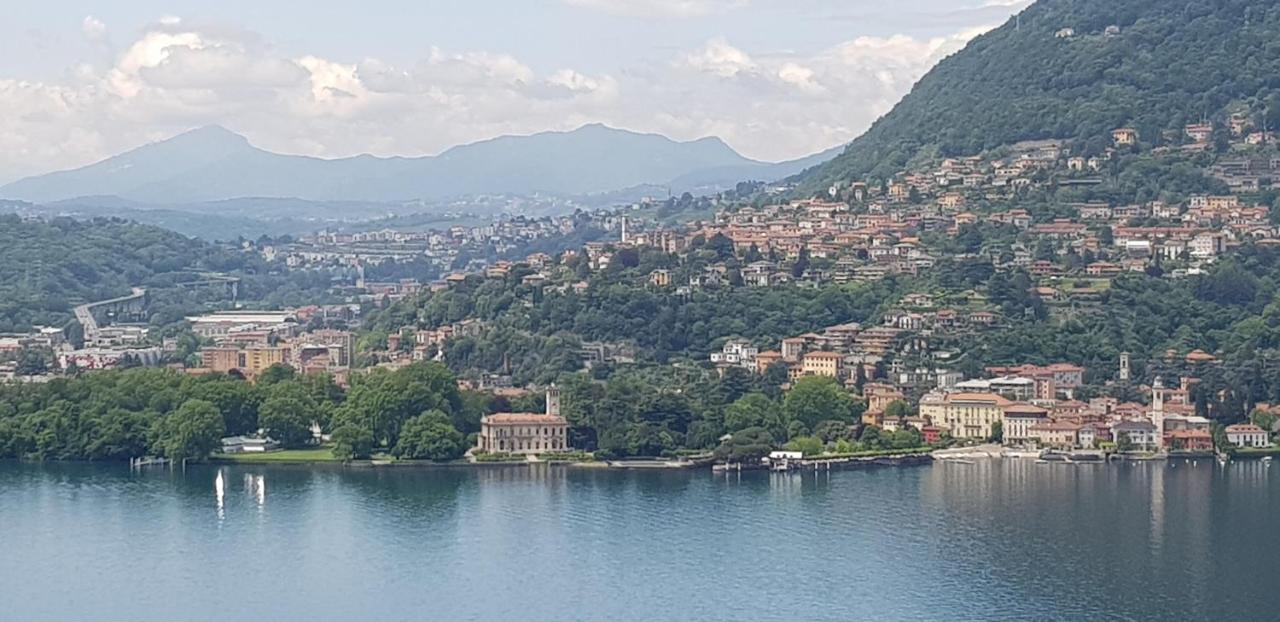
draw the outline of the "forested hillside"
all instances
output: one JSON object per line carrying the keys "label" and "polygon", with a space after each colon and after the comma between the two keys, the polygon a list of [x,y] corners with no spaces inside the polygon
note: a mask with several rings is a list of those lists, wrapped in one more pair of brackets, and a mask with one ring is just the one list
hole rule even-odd
{"label": "forested hillside", "polygon": [[[26,330],[34,323],[61,326],[70,321],[74,305],[128,294],[132,286],[165,287],[191,279],[199,272],[220,272],[253,275],[242,283],[241,298],[276,304],[322,301],[329,284],[327,275],[312,273],[269,275],[264,262],[258,256],[225,249],[163,229],[116,219],[76,220],[65,218],[48,221],[22,219],[18,216],[0,215],[0,332]],[[171,320],[184,309],[164,309],[153,311]]]}
{"label": "forested hillside", "polygon": [[1081,151],[1094,154],[1110,144],[1110,131],[1123,126],[1137,128],[1144,142],[1159,142],[1161,131],[1208,119],[1222,119],[1230,110],[1247,105],[1271,128],[1280,124],[1280,4],[1264,0],[1041,0],[1002,26],[973,40],[965,49],[940,63],[891,111],[833,161],[806,174],[809,185],[816,188],[838,180],[891,176],[920,154],[945,156],[966,155],[1019,141],[1051,138],[1076,140]]}

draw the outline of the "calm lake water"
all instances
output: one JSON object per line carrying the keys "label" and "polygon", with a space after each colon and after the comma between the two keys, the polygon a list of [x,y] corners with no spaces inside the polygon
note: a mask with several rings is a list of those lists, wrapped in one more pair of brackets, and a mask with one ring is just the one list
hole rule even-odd
{"label": "calm lake water", "polygon": [[799,474],[680,472],[600,472],[541,467],[445,470],[212,466],[131,474],[126,466],[0,464],[0,620],[529,620],[1048,620],[1277,619],[1280,613],[1276,555],[1280,552],[1280,470],[1257,462],[1070,466],[1007,460],[878,470]]}

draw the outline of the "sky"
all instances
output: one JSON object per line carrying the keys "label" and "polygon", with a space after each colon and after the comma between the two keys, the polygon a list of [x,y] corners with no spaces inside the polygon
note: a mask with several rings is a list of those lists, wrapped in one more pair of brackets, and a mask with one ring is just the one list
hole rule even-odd
{"label": "sky", "polygon": [[253,144],[272,151],[328,157],[357,155],[432,155],[456,145],[501,135],[572,129],[591,122],[689,140],[716,135],[748,157],[772,162],[800,157],[852,140],[895,103],[934,64],[1027,5],[1027,0],[476,0],[126,0],[43,0],[12,3],[0,25],[0,183],[29,175],[76,167],[201,126],[217,124],[247,136]]}

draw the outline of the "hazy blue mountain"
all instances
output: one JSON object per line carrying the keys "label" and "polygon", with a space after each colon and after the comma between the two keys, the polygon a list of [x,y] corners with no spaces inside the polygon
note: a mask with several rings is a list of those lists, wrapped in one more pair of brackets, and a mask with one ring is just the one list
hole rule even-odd
{"label": "hazy blue mountain", "polygon": [[413,158],[361,156],[331,159],[276,154],[253,147],[246,138],[220,127],[206,127],[136,149],[83,168],[23,179],[0,188],[0,196],[45,203],[89,196],[101,201],[166,205],[202,203],[249,197],[292,198],[313,201],[387,202],[451,197],[486,193],[579,195],[609,192],[648,184],[688,187],[732,184],[747,179],[770,181],[802,171],[809,159],[777,164],[758,162],[741,156],[717,137],[681,143],[656,134],[642,134],[594,124],[568,132],[548,132],[527,136],[508,136],[452,148],[437,156]]}

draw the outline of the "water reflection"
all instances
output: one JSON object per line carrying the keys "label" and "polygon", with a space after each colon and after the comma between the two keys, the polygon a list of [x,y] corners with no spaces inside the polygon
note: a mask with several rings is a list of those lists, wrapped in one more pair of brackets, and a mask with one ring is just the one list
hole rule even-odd
{"label": "water reflection", "polygon": [[219,469],[216,473],[214,484],[214,488],[217,511],[217,516],[220,521],[225,519],[225,488],[223,470]]}
{"label": "water reflection", "polygon": [[265,507],[266,497],[266,479],[264,475],[246,473],[243,477],[243,483],[244,491],[256,501],[259,511]]}
{"label": "water reflection", "polygon": [[[1266,553],[1279,549],[1280,480],[1260,462],[1080,465],[1037,464],[1034,460],[993,460],[966,464],[803,473],[626,472],[526,466],[488,469],[333,468],[221,465],[135,472],[99,465],[0,465],[0,547],[9,563],[0,565],[4,619],[131,620],[142,610],[166,618],[401,619],[423,611],[432,619],[722,619],[772,617],[781,610],[803,619],[1053,619],[1271,619],[1280,607]],[[136,578],[140,562],[148,567],[147,581]],[[285,560],[289,563],[245,563],[245,559]],[[212,486],[215,514],[208,513]]]}

